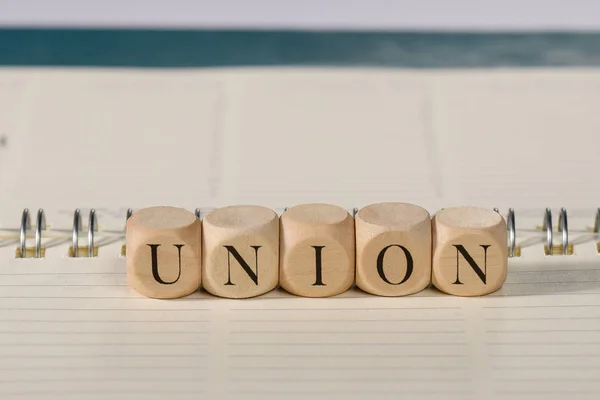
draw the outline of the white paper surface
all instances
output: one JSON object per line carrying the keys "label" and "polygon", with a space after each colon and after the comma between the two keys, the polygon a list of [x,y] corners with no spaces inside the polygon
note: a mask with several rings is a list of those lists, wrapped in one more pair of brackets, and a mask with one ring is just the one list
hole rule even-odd
{"label": "white paper surface", "polygon": [[[594,106],[598,103],[600,75],[597,71],[460,71],[414,72],[326,70],[234,70],[201,72],[0,70],[0,133],[8,138],[0,153],[0,343],[0,395],[1,399],[216,398],[425,399],[504,398],[598,398],[600,390],[596,375],[600,363],[600,276],[594,235],[590,233],[599,194],[595,152],[600,120]],[[516,209],[520,258],[510,259],[508,280],[500,291],[485,297],[469,299],[443,295],[433,289],[403,298],[379,298],[353,290],[332,299],[299,299],[278,290],[256,299],[225,300],[201,292],[183,299],[163,301],[144,298],[125,286],[124,259],[119,256],[126,208],[171,203],[189,208],[254,203],[278,208],[309,201],[326,201],[352,208],[379,201],[410,201],[435,211],[441,206],[464,204]],[[14,260],[18,225],[23,207],[46,209],[49,230],[45,232],[46,259]],[[85,222],[89,206],[99,213],[99,258],[67,259],[73,209],[81,206]],[[567,206],[574,256],[543,256],[543,232],[536,231],[546,206],[553,207],[556,225],[558,207]]]}

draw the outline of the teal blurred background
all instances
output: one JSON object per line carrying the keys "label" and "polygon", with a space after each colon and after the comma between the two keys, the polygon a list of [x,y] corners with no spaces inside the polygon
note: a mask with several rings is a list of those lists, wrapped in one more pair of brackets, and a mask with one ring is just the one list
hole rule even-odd
{"label": "teal blurred background", "polygon": [[11,28],[0,29],[0,66],[89,66],[112,67],[179,67],[268,66],[370,66],[412,68],[531,67],[600,66],[600,34],[591,32],[550,33],[538,32],[515,33],[399,32],[364,31],[229,30],[189,30],[101,28]]}

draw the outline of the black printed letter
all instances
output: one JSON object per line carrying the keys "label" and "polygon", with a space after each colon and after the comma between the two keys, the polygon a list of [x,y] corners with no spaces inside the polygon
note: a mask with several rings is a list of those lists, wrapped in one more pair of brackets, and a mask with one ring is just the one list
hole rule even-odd
{"label": "black printed letter", "polygon": [[179,280],[181,273],[181,248],[185,245],[181,244],[173,244],[178,250],[178,276],[174,281],[168,282],[163,281],[160,276],[158,270],[158,248],[161,244],[147,244],[151,249],[151,253],[152,273],[155,280],[160,283],[166,285],[175,283]]}
{"label": "black printed letter", "polygon": [[480,245],[484,250],[484,270],[482,271],[475,261],[467,251],[462,245],[453,245],[457,250],[457,260],[456,258],[457,275],[456,280],[453,284],[462,284],[459,279],[459,253],[462,254],[465,259],[481,280],[486,285],[487,261],[487,249],[492,245]]}
{"label": "black printed letter", "polygon": [[[399,285],[405,282],[409,279],[412,274],[413,270],[413,259],[409,251],[405,247],[396,244],[392,244],[382,249],[378,256],[377,261],[377,269],[378,273],[382,280],[389,284],[394,285]],[[384,267],[383,263],[386,251],[391,247],[395,246],[403,250],[407,261],[407,267],[405,275],[402,281],[396,283],[392,283],[386,276],[384,271]]]}
{"label": "black printed letter", "polygon": [[325,285],[322,280],[322,249],[326,246],[311,246],[315,249],[315,253],[316,261],[315,260],[316,268],[316,278],[315,282],[312,286],[325,286]]}
{"label": "black printed letter", "polygon": [[256,272],[254,272],[233,246],[228,245],[224,245],[228,252],[228,281],[223,285],[235,285],[231,280],[230,268],[231,264],[230,256],[233,255],[243,269],[248,275],[257,286],[258,284],[258,249],[263,246],[249,246],[255,250],[255,262]]}

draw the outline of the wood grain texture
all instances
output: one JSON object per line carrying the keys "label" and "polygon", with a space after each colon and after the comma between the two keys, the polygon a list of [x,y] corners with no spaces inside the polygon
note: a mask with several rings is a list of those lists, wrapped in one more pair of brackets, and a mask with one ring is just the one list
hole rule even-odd
{"label": "wood grain texture", "polygon": [[363,208],[355,216],[356,242],[356,283],[358,287],[366,292],[380,296],[402,296],[416,293],[428,287],[431,282],[431,256],[432,252],[431,219],[429,212],[418,205],[397,202],[372,204]]}
{"label": "wood grain texture", "polygon": [[273,289],[277,286],[279,275],[279,218],[276,212],[268,208],[250,205],[240,205],[220,208],[211,212],[203,219],[203,257],[202,264],[203,286],[209,292],[215,295],[228,298],[248,298],[263,294]]}
{"label": "wood grain texture", "polygon": [[440,290],[446,293],[459,296],[479,296],[491,293],[499,289],[506,281],[508,259],[506,223],[502,216],[492,210],[467,206],[443,209],[436,213],[432,221],[433,248],[432,267],[432,282]]}
{"label": "wood grain texture", "polygon": [[201,222],[194,214],[183,209],[172,207],[159,206],[142,209],[135,212],[127,221],[126,258],[127,281],[130,286],[138,292],[148,297],[164,299],[183,297],[197,291],[201,284]]}
{"label": "wood grain texture", "polygon": [[291,208],[282,214],[280,221],[280,284],[285,290],[298,296],[311,297],[327,297],[339,294],[347,290],[353,285],[355,276],[355,247],[354,218],[344,209],[334,205],[317,203],[300,205]]}

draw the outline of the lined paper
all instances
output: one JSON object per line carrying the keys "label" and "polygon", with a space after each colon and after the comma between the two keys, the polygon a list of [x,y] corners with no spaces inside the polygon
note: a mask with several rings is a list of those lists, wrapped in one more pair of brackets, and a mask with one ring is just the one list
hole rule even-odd
{"label": "lined paper", "polygon": [[[481,298],[459,298],[428,289],[416,295],[398,298],[384,298],[368,295],[355,288],[339,296],[326,299],[297,298],[278,289],[262,297],[235,301],[214,297],[203,291],[177,300],[155,300],[138,295],[125,284],[124,259],[117,256],[120,243],[104,246],[98,259],[65,259],[66,244],[49,250],[47,259],[12,259],[12,246],[3,246],[1,255],[6,261],[0,273],[0,397],[41,399],[158,398],[189,399],[201,396],[232,399],[285,398],[362,398],[389,399],[404,396],[418,399],[533,398],[558,399],[573,396],[592,399],[600,394],[600,384],[595,377],[600,367],[600,270],[595,259],[588,256],[555,257],[549,261],[535,245],[523,257],[510,260],[508,280],[500,291]],[[584,251],[594,243],[577,246]]]}
{"label": "lined paper", "polygon": [[[9,137],[0,158],[0,399],[246,399],[482,399],[596,399],[600,394],[600,339],[600,268],[595,235],[590,231],[596,209],[593,146],[586,145],[599,120],[591,111],[600,77],[595,71],[548,72],[545,78],[532,80],[528,72],[500,72],[293,70],[139,72],[123,71],[0,71],[0,102],[0,133]],[[330,299],[297,298],[278,289],[256,299],[237,300],[218,299],[202,291],[181,299],[161,301],[140,296],[126,285],[125,259],[120,257],[126,208],[167,202],[189,208],[254,203],[276,208],[319,199],[349,208],[379,201],[413,201],[434,212],[441,206],[478,202],[485,206],[516,207],[520,258],[510,259],[508,279],[501,290],[482,298],[457,298],[431,289],[403,298],[379,298],[354,289]],[[43,235],[46,259],[15,260],[20,214],[24,207],[45,209],[49,228]],[[557,224],[557,207],[567,207],[573,256],[543,256],[544,232],[538,230],[545,206],[552,206]],[[74,207],[81,207],[84,224],[80,245],[85,245],[87,211],[93,206],[99,214],[98,258],[67,259]],[[523,96],[512,100],[510,92],[523,87]],[[183,141],[180,147],[167,143],[165,138]],[[135,141],[145,130],[149,141]],[[158,161],[146,155],[167,154]],[[304,155],[317,144],[321,151]],[[531,129],[537,133],[521,141]]]}

